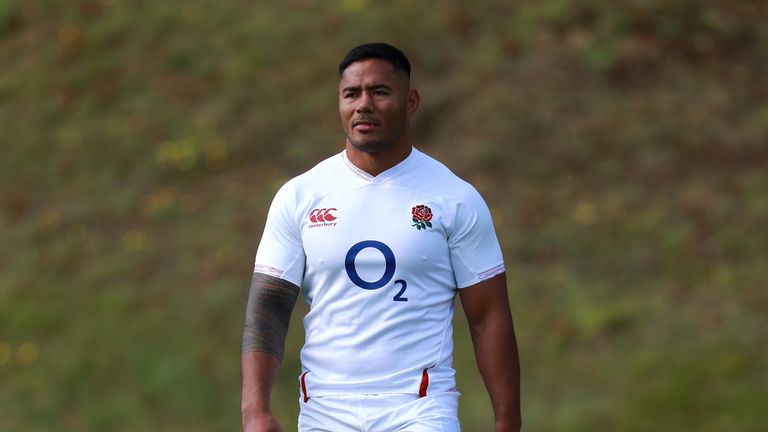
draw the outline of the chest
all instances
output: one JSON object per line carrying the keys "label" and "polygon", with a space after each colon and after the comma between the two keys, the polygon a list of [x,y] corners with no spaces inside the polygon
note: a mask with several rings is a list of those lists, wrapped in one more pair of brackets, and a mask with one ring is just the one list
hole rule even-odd
{"label": "chest", "polygon": [[315,198],[305,208],[301,225],[301,232],[306,258],[306,275],[308,280],[321,279],[327,274],[345,278],[363,289],[375,289],[405,275],[429,273],[449,269],[447,225],[451,218],[439,200],[425,195],[400,188],[379,187],[362,189]]}

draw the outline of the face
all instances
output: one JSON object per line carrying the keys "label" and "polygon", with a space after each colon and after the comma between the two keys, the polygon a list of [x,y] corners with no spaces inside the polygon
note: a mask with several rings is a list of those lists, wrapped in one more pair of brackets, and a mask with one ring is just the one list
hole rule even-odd
{"label": "face", "polygon": [[410,145],[406,138],[410,116],[418,109],[419,96],[415,89],[410,89],[408,76],[404,72],[398,71],[387,61],[376,59],[369,59],[353,63],[344,70],[339,85],[339,111],[343,128],[347,138],[347,142],[359,150],[368,153],[376,153],[399,143]]}

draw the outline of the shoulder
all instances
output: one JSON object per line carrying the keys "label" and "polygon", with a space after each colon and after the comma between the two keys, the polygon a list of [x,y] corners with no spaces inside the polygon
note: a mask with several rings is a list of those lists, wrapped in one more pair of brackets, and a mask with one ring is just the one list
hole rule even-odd
{"label": "shoulder", "polygon": [[291,179],[288,183],[298,188],[304,188],[328,184],[338,173],[343,164],[341,153],[336,153],[315,165],[315,166],[303,173]]}
{"label": "shoulder", "polygon": [[277,193],[277,197],[293,197],[294,200],[300,201],[302,197],[319,194],[329,191],[336,187],[340,183],[338,178],[341,166],[343,163],[339,152],[320,162],[310,169],[301,174],[294,177],[284,183]]}
{"label": "shoulder", "polygon": [[423,152],[413,149],[418,152],[416,155],[416,162],[408,174],[408,181],[416,186],[420,189],[424,189],[432,194],[459,200],[465,200],[469,198],[479,198],[480,195],[474,186],[454,173],[451,169],[441,162]]}
{"label": "shoulder", "polygon": [[440,209],[446,216],[446,232],[450,238],[456,233],[470,230],[477,224],[492,226],[490,211],[486,202],[477,189],[471,184],[457,175],[441,162],[425,154],[420,154],[418,164],[414,164],[414,169],[408,173],[418,178],[408,181],[418,185],[419,189],[432,197],[432,201],[439,204]]}

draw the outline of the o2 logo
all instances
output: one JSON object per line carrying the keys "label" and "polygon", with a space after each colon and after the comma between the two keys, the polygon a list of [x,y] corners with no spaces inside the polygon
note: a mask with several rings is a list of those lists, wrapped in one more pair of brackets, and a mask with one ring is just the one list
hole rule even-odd
{"label": "o2 logo", "polygon": [[[348,277],[354,284],[363,289],[370,290],[375,290],[386,286],[392,279],[394,275],[396,266],[396,262],[394,254],[390,248],[385,244],[381,242],[373,240],[366,240],[353,245],[346,254],[345,262],[345,266]],[[385,269],[384,273],[379,280],[370,282],[363,279],[358,273],[355,266],[355,260],[358,254],[366,248],[373,248],[378,250],[384,256],[385,262]],[[403,296],[407,288],[407,284],[405,280],[400,279],[393,282],[397,285],[400,285],[400,291],[393,297],[393,301],[404,302],[409,300]]]}

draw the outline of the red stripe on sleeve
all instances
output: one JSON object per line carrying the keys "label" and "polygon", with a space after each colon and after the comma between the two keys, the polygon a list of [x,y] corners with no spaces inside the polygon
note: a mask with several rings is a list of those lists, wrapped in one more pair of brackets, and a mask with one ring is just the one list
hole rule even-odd
{"label": "red stripe on sleeve", "polygon": [[429,384],[429,380],[428,369],[424,369],[423,371],[422,378],[419,390],[419,397],[425,397],[427,394],[427,389]]}
{"label": "red stripe on sleeve", "polygon": [[301,388],[303,396],[303,402],[306,403],[310,399],[307,393],[305,378],[308,373],[309,372],[304,372],[301,376],[300,380],[301,382]]}

